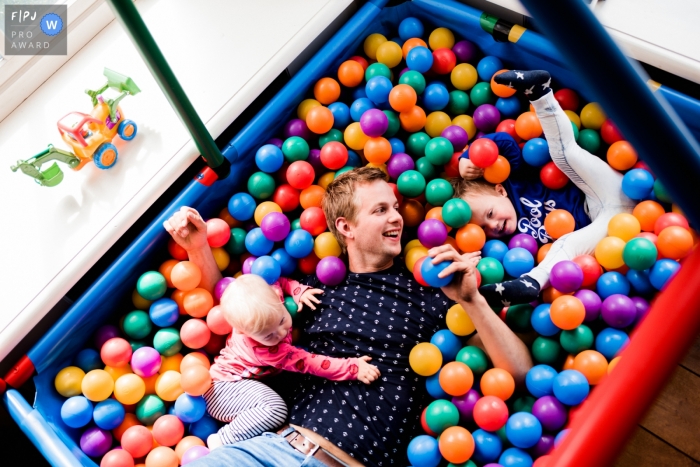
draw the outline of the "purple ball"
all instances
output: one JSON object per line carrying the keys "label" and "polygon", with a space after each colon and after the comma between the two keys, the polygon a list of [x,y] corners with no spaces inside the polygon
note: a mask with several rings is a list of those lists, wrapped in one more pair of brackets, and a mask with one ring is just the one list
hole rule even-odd
{"label": "purple ball", "polygon": [[483,466],[484,467],[503,467],[503,465],[498,463],[490,463]]}
{"label": "purple ball", "polygon": [[276,146],[281,149],[283,144],[283,140],[276,138],[272,137],[274,138],[270,138],[265,144],[272,144]]}
{"label": "purple ball", "polygon": [[320,149],[310,149],[309,156],[306,161],[309,162],[317,173],[320,171],[325,171],[326,170],[321,161],[320,156],[321,152]]}
{"label": "purple ball", "polygon": [[284,130],[284,135],[286,139],[293,136],[298,136],[308,141],[312,139],[313,135],[306,124],[306,122],[300,119],[292,119],[285,125]]}
{"label": "purple ball", "polygon": [[501,117],[500,113],[496,107],[490,104],[482,104],[476,108],[473,114],[473,120],[476,127],[480,130],[489,133],[493,131],[498,125],[500,123]]}
{"label": "purple ball", "polygon": [[144,346],[133,352],[130,363],[135,374],[142,377],[148,377],[152,376],[158,372],[161,366],[161,354],[153,347]]}
{"label": "purple ball", "polygon": [[649,310],[650,306],[648,301],[641,297],[632,297],[631,299],[634,303],[637,312],[635,322],[639,324],[647,314]]}
{"label": "purple ball", "polygon": [[599,317],[602,304],[602,300],[596,292],[586,289],[581,289],[574,294],[574,297],[578,298],[583,303],[586,313],[584,322],[590,322],[595,320]]}
{"label": "purple ball", "polygon": [[557,263],[553,266],[550,277],[550,282],[553,287],[559,291],[565,293],[573,292],[579,289],[583,282],[584,277],[582,269],[579,265],[572,261],[565,260]]}
{"label": "purple ball", "polygon": [[245,274],[250,274],[251,272],[252,266],[257,257],[253,256],[249,256],[243,263],[242,268],[242,273]]}
{"label": "purple ball", "polygon": [[479,130],[476,134],[474,140],[479,139],[485,136],[487,133],[483,131]]}
{"label": "purple ball", "polygon": [[317,265],[316,270],[316,274],[319,280],[325,285],[334,286],[339,284],[344,280],[346,273],[346,267],[343,261],[337,257],[333,256],[327,256],[329,257],[322,258]]}
{"label": "purple ball", "polygon": [[219,280],[215,286],[214,292],[214,296],[217,301],[220,300],[223,294],[226,289],[231,283],[235,281],[235,277],[224,277],[220,280]]}
{"label": "purple ball", "polygon": [[389,123],[388,118],[380,109],[369,109],[363,113],[360,119],[360,127],[365,134],[370,137],[378,137],[383,135],[388,128]]}
{"label": "purple ball", "polygon": [[444,223],[436,219],[428,219],[419,224],[417,235],[421,244],[427,248],[430,248],[443,245],[447,237],[447,229]]}
{"label": "purple ball", "polygon": [[635,303],[630,298],[625,295],[619,294],[613,294],[605,299],[602,304],[601,315],[604,321],[613,328],[624,328],[633,323],[637,316],[637,311]]}
{"label": "purple ball", "polygon": [[269,240],[276,242],[284,240],[290,232],[291,228],[290,222],[286,215],[280,212],[275,212],[273,211],[264,216],[261,222],[261,230],[264,236]]}
{"label": "purple ball", "polygon": [[540,398],[533,404],[532,413],[540,422],[545,429],[551,431],[557,430],[564,426],[567,420],[567,409],[556,397],[548,395]]}
{"label": "purple ball", "polygon": [[479,394],[475,389],[470,389],[467,393],[461,396],[456,396],[452,398],[452,402],[457,408],[460,414],[460,419],[464,422],[473,421],[473,409],[476,403],[480,398]]}
{"label": "purple ball", "polygon": [[474,60],[478,55],[479,51],[476,45],[470,41],[466,40],[462,40],[454,44],[452,50],[456,57],[458,62],[462,63],[465,62],[470,62]]}
{"label": "purple ball", "polygon": [[185,465],[193,461],[203,457],[209,454],[209,449],[204,446],[196,445],[189,448],[182,456],[181,465]]}
{"label": "purple ball", "polygon": [[533,458],[538,458],[547,454],[551,452],[554,447],[554,436],[550,435],[543,435],[537,443],[537,444],[530,449],[530,453]]}
{"label": "purple ball", "polygon": [[101,429],[97,427],[90,427],[80,436],[80,446],[84,453],[91,457],[100,457],[110,450],[112,442],[112,435],[109,431]]}
{"label": "purple ball", "polygon": [[391,178],[395,180],[404,172],[415,168],[415,164],[412,158],[408,154],[402,153],[396,153],[390,157],[390,158],[387,162],[387,170]]}
{"label": "purple ball", "polygon": [[399,75],[399,78],[405,73],[411,70],[407,67],[406,67],[404,68],[400,71],[398,77]]}
{"label": "purple ball", "polygon": [[537,241],[531,236],[527,234],[521,233],[513,236],[508,243],[508,248],[511,249],[518,247],[523,248],[529,251],[535,258],[537,257],[538,247]]}
{"label": "purple ball", "polygon": [[468,133],[462,127],[455,125],[450,125],[442,131],[441,136],[449,140],[456,152],[462,151],[469,141]]}
{"label": "purple ball", "polygon": [[97,329],[94,336],[94,342],[97,349],[101,349],[103,344],[108,340],[115,337],[120,337],[120,334],[118,328],[112,325],[104,325]]}

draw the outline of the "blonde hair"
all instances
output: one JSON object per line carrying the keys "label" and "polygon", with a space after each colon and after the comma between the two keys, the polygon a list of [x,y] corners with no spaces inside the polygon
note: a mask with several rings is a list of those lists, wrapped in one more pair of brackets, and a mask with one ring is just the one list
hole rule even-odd
{"label": "blonde hair", "polygon": [[220,305],[225,319],[234,329],[246,334],[254,334],[259,333],[275,324],[279,324],[282,304],[276,291],[259,276],[252,274],[243,274],[227,287],[221,299]]}
{"label": "blonde hair", "polygon": [[372,183],[379,180],[387,181],[387,176],[384,172],[377,168],[365,167],[360,167],[344,173],[330,183],[322,200],[322,208],[326,218],[327,226],[338,242],[343,252],[346,252],[346,244],[345,237],[338,232],[335,223],[336,219],[343,217],[349,222],[354,222],[357,215],[357,211],[360,206],[356,198],[355,189],[356,185],[361,184]]}
{"label": "blonde hair", "polygon": [[479,194],[484,195],[491,195],[495,196],[499,193],[496,192],[495,185],[483,179],[466,180],[461,178],[452,178],[450,181],[454,190],[454,197],[463,199],[468,195],[475,195]]}

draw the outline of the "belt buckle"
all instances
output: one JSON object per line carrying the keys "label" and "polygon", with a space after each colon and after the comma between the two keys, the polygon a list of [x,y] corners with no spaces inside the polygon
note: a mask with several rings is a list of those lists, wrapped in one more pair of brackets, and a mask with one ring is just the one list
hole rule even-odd
{"label": "belt buckle", "polygon": [[315,456],[315,455],[320,448],[320,445],[317,444],[305,437],[304,437],[306,441],[307,441],[313,445],[313,448],[309,450],[309,451],[306,456],[307,457],[311,457]]}

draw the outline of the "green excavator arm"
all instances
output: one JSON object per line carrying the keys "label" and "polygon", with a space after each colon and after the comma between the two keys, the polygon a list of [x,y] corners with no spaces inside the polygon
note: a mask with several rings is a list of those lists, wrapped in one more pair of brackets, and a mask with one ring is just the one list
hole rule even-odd
{"label": "green excavator arm", "polygon": [[60,168],[55,162],[47,169],[43,171],[41,169],[42,164],[56,160],[65,163],[72,169],[76,168],[80,163],[80,159],[70,152],[55,148],[53,145],[49,144],[47,148],[30,158],[23,161],[19,160],[16,165],[10,166],[13,172],[20,170],[27,175],[33,178],[39,184],[43,186],[52,187],[57,185],[63,180],[64,175]]}
{"label": "green excavator arm", "polygon": [[103,95],[104,102],[108,105],[110,112],[110,117],[113,122],[116,122],[116,116],[117,106],[122,99],[128,95],[135,95],[141,92],[140,89],[130,77],[109,69],[105,68],[103,73],[107,79],[107,83],[102,87],[98,89],[85,91],[91,98],[94,107],[98,104],[97,96],[101,94],[109,88],[121,94],[116,99],[105,99]]}

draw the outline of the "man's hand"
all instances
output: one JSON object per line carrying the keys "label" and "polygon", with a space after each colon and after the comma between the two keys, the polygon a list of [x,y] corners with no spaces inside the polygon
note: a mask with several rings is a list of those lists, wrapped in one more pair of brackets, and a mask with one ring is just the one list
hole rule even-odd
{"label": "man's hand", "polygon": [[189,251],[203,248],[208,246],[206,224],[198,212],[194,209],[189,207],[183,206],[166,221],[162,224],[172,237],[176,243],[189,252]]}
{"label": "man's hand", "polygon": [[381,374],[378,368],[374,365],[368,363],[372,358],[368,356],[363,356],[358,359],[359,361],[357,379],[358,380],[366,384],[369,384],[379,378]]}
{"label": "man's hand", "polygon": [[472,180],[477,179],[483,177],[484,169],[478,167],[472,163],[469,159],[465,158],[461,158],[459,161],[459,172],[461,177],[466,180]]}
{"label": "man's hand", "polygon": [[320,289],[311,289],[311,288],[304,291],[300,297],[298,305],[298,312],[302,311],[304,304],[313,310],[317,310],[315,304],[320,304],[320,300],[315,297],[315,295],[319,295],[324,293],[324,291]]}
{"label": "man's hand", "polygon": [[441,288],[447,297],[454,301],[463,300],[461,301],[470,302],[479,294],[476,282],[476,266],[481,258],[481,252],[468,253],[461,255],[450,245],[443,245],[429,250],[428,254],[434,264],[438,264],[444,261],[452,261],[452,263],[437,276],[443,278],[450,274],[455,274],[453,281],[446,286]]}

